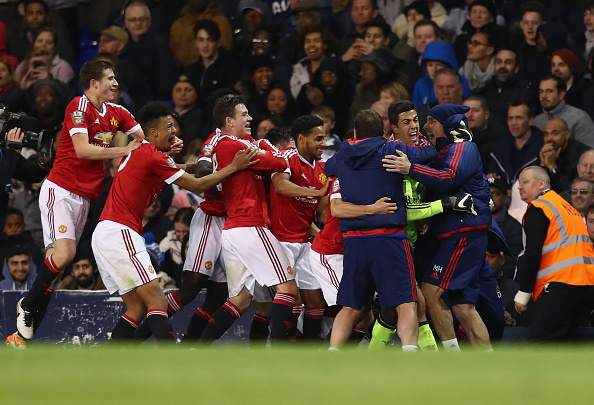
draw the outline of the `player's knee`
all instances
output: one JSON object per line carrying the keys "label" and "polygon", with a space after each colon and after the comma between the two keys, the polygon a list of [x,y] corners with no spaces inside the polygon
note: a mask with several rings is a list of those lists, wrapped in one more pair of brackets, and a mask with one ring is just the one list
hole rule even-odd
{"label": "player's knee", "polygon": [[296,283],[294,280],[290,280],[286,282],[275,286],[276,288],[277,293],[291,294],[296,296],[298,293],[298,288]]}

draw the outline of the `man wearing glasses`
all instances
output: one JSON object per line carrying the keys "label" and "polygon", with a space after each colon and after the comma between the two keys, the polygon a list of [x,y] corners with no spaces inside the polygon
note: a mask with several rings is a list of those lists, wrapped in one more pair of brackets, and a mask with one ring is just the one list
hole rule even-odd
{"label": "man wearing glasses", "polygon": [[594,182],[588,178],[578,177],[573,180],[570,191],[571,195],[571,204],[580,214],[586,220],[586,212],[590,206],[594,203]]}

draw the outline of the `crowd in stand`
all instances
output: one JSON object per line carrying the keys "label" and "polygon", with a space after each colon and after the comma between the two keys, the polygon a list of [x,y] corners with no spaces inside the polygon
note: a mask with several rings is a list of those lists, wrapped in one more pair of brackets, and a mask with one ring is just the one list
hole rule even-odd
{"label": "crowd in stand", "polygon": [[[489,253],[490,265],[497,273],[505,307],[507,325],[526,325],[526,315],[516,313],[513,300],[518,287],[514,280],[516,264],[523,249],[521,221],[527,206],[518,194],[518,176],[524,167],[540,164],[549,174],[552,189],[562,195],[582,216],[594,241],[594,11],[594,1],[416,0],[332,0],[248,0],[219,2],[215,0],[133,1],[113,10],[93,49],[81,49],[73,21],[62,18],[69,14],[53,8],[54,1],[28,0],[13,5],[23,13],[20,21],[0,21],[0,103],[9,111],[37,118],[42,129],[59,135],[67,104],[83,91],[77,83],[77,68],[90,59],[103,59],[113,63],[119,85],[116,101],[133,113],[155,99],[171,104],[184,149],[174,157],[177,163],[196,163],[202,144],[213,131],[213,93],[230,88],[245,98],[254,138],[279,136],[300,115],[313,114],[324,120],[325,140],[324,160],[332,156],[360,110],[371,108],[384,117],[386,137],[390,135],[387,107],[396,100],[411,100],[418,111],[421,131],[432,106],[448,103],[470,106],[467,118],[480,152],[485,175],[489,179],[493,203],[492,214],[507,240],[506,249]],[[44,256],[38,200],[41,183],[13,182],[0,190],[9,207],[0,213],[0,264],[3,268],[0,289],[28,289]],[[144,236],[154,264],[162,273],[162,286],[179,286],[192,214],[204,197],[168,184],[143,216]],[[92,204],[77,256],[59,289],[103,289],[91,251],[91,235],[103,208],[115,171],[108,161],[101,197]],[[123,133],[112,142],[119,147],[129,142]],[[34,158],[35,151],[25,148],[21,153],[27,158]]]}

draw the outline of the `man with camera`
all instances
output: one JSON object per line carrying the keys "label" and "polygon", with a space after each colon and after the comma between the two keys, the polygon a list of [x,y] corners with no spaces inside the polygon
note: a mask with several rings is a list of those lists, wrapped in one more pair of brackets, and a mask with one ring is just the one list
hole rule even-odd
{"label": "man with camera", "polygon": [[[141,146],[144,134],[140,126],[126,109],[113,103],[118,87],[112,64],[101,60],[94,60],[84,64],[81,68],[79,75],[84,95],[73,99],[67,107],[53,167],[41,190],[39,200],[46,256],[45,261],[40,267],[30,292],[17,304],[17,331],[7,338],[8,344],[14,347],[23,347],[33,336],[35,328],[41,323],[53,291],[52,283],[74,257],[89,211],[90,199],[98,197],[105,172],[103,160],[122,158]],[[110,147],[114,134],[119,130],[133,137],[133,141],[124,147]]]}
{"label": "man with camera", "polygon": [[12,187],[10,182],[12,178],[29,183],[37,183],[44,179],[49,172],[51,165],[51,152],[39,152],[37,162],[32,162],[26,159],[20,153],[24,132],[19,128],[16,127],[9,130],[5,136],[4,142],[0,142],[0,213],[0,229],[3,229],[9,197]]}

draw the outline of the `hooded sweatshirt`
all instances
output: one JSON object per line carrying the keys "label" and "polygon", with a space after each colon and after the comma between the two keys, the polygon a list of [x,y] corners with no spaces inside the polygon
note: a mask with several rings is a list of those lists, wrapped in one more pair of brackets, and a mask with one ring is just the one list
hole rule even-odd
{"label": "hooded sweatshirt", "polygon": [[18,287],[14,280],[10,274],[6,258],[3,263],[3,267],[2,274],[4,278],[0,283],[0,290],[29,290],[35,280],[37,268],[29,254],[30,264],[30,272],[24,283],[22,287]]}
{"label": "hooded sweatshirt", "polygon": [[436,149],[425,138],[420,145],[406,145],[399,141],[387,141],[383,136],[379,136],[358,140],[348,140],[343,142],[334,156],[326,162],[325,171],[327,176],[339,177],[342,200],[359,205],[365,205],[372,204],[380,198],[389,197],[391,201],[396,203],[398,208],[394,213],[379,215],[362,216],[357,218],[339,219],[339,225],[344,238],[353,237],[393,236],[405,239],[406,235],[404,229],[406,225],[406,201],[403,189],[403,175],[389,172],[382,166],[382,158],[389,154],[397,154],[396,149],[404,152],[412,162],[428,163],[436,157]]}
{"label": "hooded sweatshirt", "polygon": [[[423,64],[426,68],[426,62],[430,60],[435,61],[441,61],[458,72],[458,66],[452,45],[442,42],[432,42],[427,45],[422,58]],[[413,102],[417,110],[421,108],[424,104],[430,103],[437,100],[434,91],[434,82],[426,71],[424,76],[415,83],[413,94]],[[465,77],[461,76],[463,88],[463,98],[468,97],[470,93],[469,84]]]}

